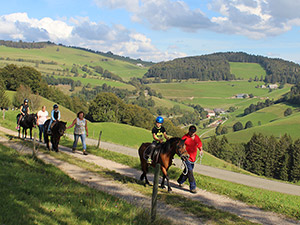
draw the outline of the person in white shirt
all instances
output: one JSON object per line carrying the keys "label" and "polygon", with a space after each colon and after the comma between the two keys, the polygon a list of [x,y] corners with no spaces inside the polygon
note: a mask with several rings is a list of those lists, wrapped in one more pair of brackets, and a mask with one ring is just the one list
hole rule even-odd
{"label": "person in white shirt", "polygon": [[44,132],[44,124],[47,119],[48,119],[48,115],[49,115],[47,111],[46,110],[46,106],[42,106],[42,110],[39,111],[37,115],[38,116],[37,123],[37,124],[39,128],[39,140],[41,143],[42,139],[42,135]]}

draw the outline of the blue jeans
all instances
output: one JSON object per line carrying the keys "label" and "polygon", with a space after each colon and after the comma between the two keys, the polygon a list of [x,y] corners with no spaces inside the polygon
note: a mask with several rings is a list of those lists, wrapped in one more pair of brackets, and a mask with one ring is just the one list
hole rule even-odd
{"label": "blue jeans", "polygon": [[85,142],[86,134],[74,134],[74,140],[72,149],[76,149],[79,137],[81,138],[81,141],[83,146],[83,150],[86,150],[86,144]]}
{"label": "blue jeans", "polygon": [[39,140],[41,141],[42,140],[42,136],[44,132],[44,124],[40,124],[39,126],[38,124],[39,132]]}
{"label": "blue jeans", "polygon": [[[188,171],[186,175],[185,175],[182,173],[178,179],[177,181],[179,184],[183,184],[188,178],[190,185],[190,190],[194,190],[196,188],[196,184],[193,174],[194,163],[193,163],[188,160],[185,161],[185,162],[187,166]],[[183,172],[186,173],[186,171]]]}

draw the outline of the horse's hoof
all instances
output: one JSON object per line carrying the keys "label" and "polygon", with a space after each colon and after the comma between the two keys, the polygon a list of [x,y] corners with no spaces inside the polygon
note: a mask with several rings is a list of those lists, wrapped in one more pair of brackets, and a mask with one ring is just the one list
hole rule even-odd
{"label": "horse's hoof", "polygon": [[170,190],[168,190],[168,193],[172,193],[173,192],[170,188]]}
{"label": "horse's hoof", "polygon": [[165,189],[165,186],[160,186],[161,189]]}

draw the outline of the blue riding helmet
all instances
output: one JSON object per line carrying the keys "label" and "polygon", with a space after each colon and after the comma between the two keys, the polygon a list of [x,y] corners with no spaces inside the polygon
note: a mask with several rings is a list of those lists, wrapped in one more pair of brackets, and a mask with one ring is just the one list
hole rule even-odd
{"label": "blue riding helmet", "polygon": [[53,104],[53,109],[58,108],[58,105],[56,103],[54,106]]}
{"label": "blue riding helmet", "polygon": [[159,116],[156,118],[156,121],[157,123],[161,123],[161,125],[164,121],[163,117]]}

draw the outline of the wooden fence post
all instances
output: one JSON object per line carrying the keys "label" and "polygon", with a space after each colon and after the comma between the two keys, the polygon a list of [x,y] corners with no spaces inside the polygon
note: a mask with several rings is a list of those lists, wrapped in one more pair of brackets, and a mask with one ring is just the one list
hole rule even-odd
{"label": "wooden fence post", "polygon": [[3,120],[5,120],[5,114],[6,110],[7,109],[3,108]]}
{"label": "wooden fence post", "polygon": [[157,204],[157,199],[158,187],[159,179],[160,165],[161,164],[157,163],[155,169],[154,177],[153,188],[152,197],[151,214],[151,220],[152,224],[154,222],[156,218]]}
{"label": "wooden fence post", "polygon": [[36,157],[36,132],[34,132],[33,146],[33,151],[32,156],[35,157]]}
{"label": "wooden fence post", "polygon": [[99,149],[100,148],[100,144],[101,140],[102,131],[100,131],[98,141],[97,148]]}

